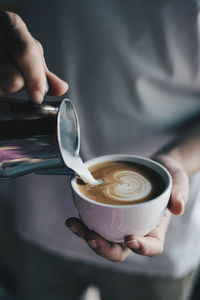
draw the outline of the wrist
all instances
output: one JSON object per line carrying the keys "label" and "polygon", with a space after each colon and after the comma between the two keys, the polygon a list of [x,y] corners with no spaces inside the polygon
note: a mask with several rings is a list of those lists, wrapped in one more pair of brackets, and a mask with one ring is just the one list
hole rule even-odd
{"label": "wrist", "polygon": [[187,173],[185,167],[184,162],[182,158],[180,153],[179,153],[178,149],[174,149],[169,151],[168,152],[160,153],[153,158],[155,160],[165,165],[166,163],[168,164],[169,162],[172,166],[173,164],[174,169],[181,170]]}
{"label": "wrist", "polygon": [[163,160],[168,159],[166,160],[171,160],[171,163],[175,166],[173,167],[183,171],[190,177],[196,172],[200,170],[200,156],[196,151],[194,152],[189,148],[185,148],[181,146],[180,147],[176,147],[167,151],[161,152],[160,152],[158,156],[159,160]]}

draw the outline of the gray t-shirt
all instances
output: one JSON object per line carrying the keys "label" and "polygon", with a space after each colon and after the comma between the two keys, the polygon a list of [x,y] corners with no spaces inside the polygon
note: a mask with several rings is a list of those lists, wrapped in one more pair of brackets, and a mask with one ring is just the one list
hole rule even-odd
{"label": "gray t-shirt", "polygon": [[[51,69],[68,81],[70,86],[69,95],[77,107],[81,128],[81,154],[84,160],[103,154],[116,153],[129,153],[149,156],[181,132],[182,124],[200,114],[200,73],[198,8],[194,1],[136,1],[103,0],[67,1],[57,0],[52,4],[47,1],[21,1],[22,15],[34,36],[44,44],[47,62]],[[66,229],[64,223],[65,219],[76,214],[72,200],[69,184],[69,178],[62,176],[45,176],[29,175],[4,184],[4,192],[7,193],[6,188],[12,186],[13,198],[16,204],[17,224],[20,234],[24,237],[64,256],[85,260],[105,266],[132,272],[167,275],[179,277],[193,269],[200,262],[200,223],[199,218],[200,204],[198,200],[200,175],[196,174],[191,180],[190,193],[190,200],[183,216],[173,218],[170,224],[166,239],[165,252],[158,257],[150,258],[131,254],[125,262],[118,264],[109,262],[93,253],[83,241],[79,239]]]}

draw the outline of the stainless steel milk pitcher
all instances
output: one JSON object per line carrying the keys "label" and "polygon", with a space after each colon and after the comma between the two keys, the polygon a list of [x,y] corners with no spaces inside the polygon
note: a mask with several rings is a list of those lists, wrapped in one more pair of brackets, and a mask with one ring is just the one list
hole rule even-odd
{"label": "stainless steel milk pitcher", "polygon": [[65,154],[67,150],[72,155],[78,155],[80,146],[80,137],[78,120],[76,112],[72,103],[68,98],[60,102],[47,102],[40,105],[34,104],[27,101],[15,99],[0,98],[0,178],[9,178],[18,176],[33,172],[40,174],[72,174],[72,170],[65,165],[62,158],[62,149],[61,140],[64,140]]}

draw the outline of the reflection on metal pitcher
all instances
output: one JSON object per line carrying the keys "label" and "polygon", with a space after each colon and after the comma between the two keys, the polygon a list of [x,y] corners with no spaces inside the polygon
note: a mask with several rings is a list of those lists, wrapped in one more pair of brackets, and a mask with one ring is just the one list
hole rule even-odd
{"label": "reflection on metal pitcher", "polygon": [[[39,105],[27,101],[4,98],[0,100],[0,178],[9,178],[33,172],[43,174],[73,174],[72,170],[66,167],[63,161],[59,140],[63,140],[58,136],[65,134],[65,151],[69,151],[71,154],[78,155],[80,146],[80,137],[78,119],[73,105],[70,100],[65,99],[61,102],[51,102]],[[65,122],[65,132],[64,132],[61,124],[62,120],[58,115],[63,117]],[[66,128],[68,128],[67,133]]]}

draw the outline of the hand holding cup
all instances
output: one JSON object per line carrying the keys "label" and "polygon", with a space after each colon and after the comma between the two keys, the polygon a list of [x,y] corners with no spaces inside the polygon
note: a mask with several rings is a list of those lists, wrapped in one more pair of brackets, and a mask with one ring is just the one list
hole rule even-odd
{"label": "hand holding cup", "polygon": [[[98,228],[94,228],[88,223],[88,220],[84,221],[84,214],[79,213],[81,218],[85,224],[81,221],[75,218],[70,218],[67,222],[67,226],[80,237],[84,238],[95,252],[111,260],[118,261],[124,260],[130,252],[130,249],[139,254],[151,256],[157,255],[162,252],[164,245],[165,235],[171,215],[168,209],[166,209],[171,193],[171,179],[170,173],[175,184],[172,188],[172,194],[175,198],[171,199],[170,198],[169,207],[172,207],[171,201],[176,202],[176,194],[173,188],[174,187],[176,191],[178,186],[183,183],[183,170],[177,173],[177,166],[167,157],[162,157],[162,165],[159,164],[149,159],[137,157],[137,162],[155,171],[161,175],[165,182],[165,187],[160,196],[141,203],[117,206],[112,204],[110,207],[111,216],[116,220],[116,216],[120,216],[118,226],[114,225],[114,233],[121,234],[120,230],[125,228],[124,225],[120,227],[119,224],[123,224],[123,220],[130,221],[131,219],[132,224],[129,232],[127,232],[127,226],[123,239],[110,238],[111,232],[105,221],[108,214],[106,214],[101,211],[100,217],[101,221],[99,225],[106,224],[106,226],[99,226],[100,230],[105,230],[105,232],[97,232]],[[105,157],[92,160],[87,163],[87,167],[100,163],[105,162]],[[115,160],[119,161],[121,156],[118,155],[114,157],[106,156],[107,161]],[[95,205],[105,209],[104,212],[109,209],[109,205],[95,204]],[[140,225],[140,230],[146,230],[146,232],[136,232],[135,224],[137,224],[137,231]],[[151,219],[151,227],[152,228],[144,228]],[[99,220],[95,217],[94,225],[97,226]],[[131,156],[131,162],[136,162],[135,157]],[[91,200],[88,201],[84,199],[83,201],[88,203],[95,202]],[[127,162],[128,155],[122,159]],[[93,208],[89,211],[94,213],[95,209]],[[110,236],[104,236],[105,233]],[[134,215],[131,211],[135,211]],[[152,220],[150,216],[154,216]],[[175,213],[172,208],[172,213]],[[125,216],[123,219],[121,215]],[[178,215],[181,211],[177,212]],[[118,209],[118,215],[116,212]],[[166,168],[163,167],[164,164]]]}

